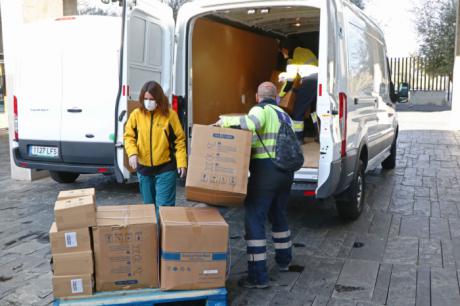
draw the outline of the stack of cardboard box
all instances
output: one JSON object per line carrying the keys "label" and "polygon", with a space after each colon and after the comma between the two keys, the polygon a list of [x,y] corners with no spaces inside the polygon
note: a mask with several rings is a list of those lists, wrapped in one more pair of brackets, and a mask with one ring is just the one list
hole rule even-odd
{"label": "stack of cardboard box", "polygon": [[90,227],[96,225],[95,188],[85,189],[66,191],[60,193],[54,207],[55,217],[55,223],[52,224],[50,231],[50,238],[53,266],[53,288],[55,297],[60,297],[90,295],[93,293],[93,256],[90,232]]}

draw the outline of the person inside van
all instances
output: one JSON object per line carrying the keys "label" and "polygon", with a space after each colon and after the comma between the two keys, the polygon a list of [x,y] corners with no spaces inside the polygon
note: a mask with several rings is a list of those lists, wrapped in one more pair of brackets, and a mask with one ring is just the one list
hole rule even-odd
{"label": "person inside van", "polygon": [[303,143],[304,131],[304,121],[306,115],[310,114],[315,130],[315,138],[317,137],[318,127],[318,121],[316,113],[313,111],[316,103],[317,97],[318,69],[318,60],[315,54],[309,49],[300,47],[296,47],[292,58],[288,63],[285,73],[279,74],[280,81],[285,82],[293,81],[297,74],[301,76],[301,85],[296,91],[296,98],[292,115],[294,122],[295,130],[299,140]]}
{"label": "person inside van", "polygon": [[132,112],[126,124],[124,138],[126,151],[129,158],[129,164],[132,169],[137,170],[141,195],[145,204],[155,203],[157,207],[162,206],[174,206],[176,195],[176,181],[177,173],[183,179],[186,175],[187,161],[185,139],[185,135],[176,112],[169,108],[168,100],[159,84],[153,80],[143,84],[139,97],[139,107]]}

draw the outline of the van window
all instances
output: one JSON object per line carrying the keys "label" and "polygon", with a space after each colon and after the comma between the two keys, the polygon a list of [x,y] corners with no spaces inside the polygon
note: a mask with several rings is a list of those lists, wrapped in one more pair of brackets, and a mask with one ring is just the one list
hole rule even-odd
{"label": "van window", "polygon": [[372,51],[373,49],[374,67],[374,95],[386,96],[388,93],[388,78],[386,66],[386,59],[385,52],[383,44],[372,37],[371,42],[373,46]]}
{"label": "van window", "polygon": [[162,59],[163,56],[161,47],[158,47],[158,42],[163,40],[163,32],[160,26],[150,21],[150,18],[139,12],[132,16],[129,26],[128,55],[128,82],[130,89],[130,99],[137,100],[141,88],[146,80],[153,80],[161,83]]}
{"label": "van window", "polygon": [[374,62],[371,51],[369,52],[372,48],[370,41],[366,33],[362,29],[351,23],[349,23],[348,30],[348,44],[347,48],[349,69],[350,91],[351,95],[355,97],[363,97],[372,96],[374,88]]}

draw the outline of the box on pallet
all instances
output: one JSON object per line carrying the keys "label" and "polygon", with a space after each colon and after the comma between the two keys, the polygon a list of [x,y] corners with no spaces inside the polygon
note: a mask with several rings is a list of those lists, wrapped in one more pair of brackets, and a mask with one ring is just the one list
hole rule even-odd
{"label": "box on pallet", "polygon": [[92,196],[83,196],[85,197],[72,198],[64,200],[60,200],[55,203],[54,211],[56,224],[58,231],[70,229],[82,228],[94,226],[96,225],[96,211],[94,197]]}
{"label": "box on pallet", "polygon": [[94,272],[93,265],[94,267],[93,256],[93,251],[82,251],[84,252],[61,253],[53,254],[53,269],[54,275],[59,276],[71,275],[84,274],[91,274]]}
{"label": "box on pallet", "polygon": [[97,210],[97,226],[93,228],[93,235],[96,269],[96,291],[109,291],[142,288],[155,288],[159,286],[158,275],[158,234],[155,205],[121,205],[119,206],[100,206]]}
{"label": "box on pallet", "polygon": [[53,223],[50,229],[49,236],[52,254],[88,251],[92,250],[91,246],[90,229],[86,228],[75,229],[69,230],[57,231],[56,223]]}
{"label": "box on pallet", "polygon": [[226,260],[228,244],[228,226],[218,210],[214,208],[160,207],[161,229],[161,290],[187,290],[225,287],[226,271]]}
{"label": "box on pallet", "polygon": [[93,293],[93,278],[91,274],[83,274],[79,275],[73,275],[57,276],[53,276],[52,280],[53,286],[53,294],[55,298],[92,295]]}
{"label": "box on pallet", "polygon": [[230,206],[241,205],[246,197],[250,156],[251,152],[252,133],[248,131],[199,125],[193,125],[191,151],[185,193],[187,200],[197,201],[205,203],[223,206]]}
{"label": "box on pallet", "polygon": [[83,189],[79,189],[62,191],[58,194],[58,196],[57,200],[63,200],[80,197],[87,196],[93,196],[91,197],[95,198],[95,189],[93,188],[87,188]]}

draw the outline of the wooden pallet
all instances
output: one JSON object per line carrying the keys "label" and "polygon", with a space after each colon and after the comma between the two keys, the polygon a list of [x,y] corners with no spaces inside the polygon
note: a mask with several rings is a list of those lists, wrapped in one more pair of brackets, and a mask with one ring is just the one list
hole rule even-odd
{"label": "wooden pallet", "polygon": [[224,287],[217,289],[201,290],[179,291],[162,291],[158,289],[144,289],[124,291],[104,292],[99,292],[87,297],[67,299],[57,299],[54,303],[55,306],[60,305],[84,306],[99,305],[122,306],[130,305],[131,306],[145,306],[156,305],[160,303],[164,303],[196,301],[206,301],[205,306],[227,306],[227,291]]}

